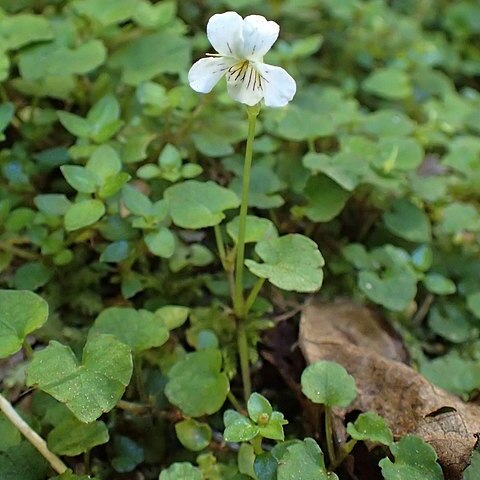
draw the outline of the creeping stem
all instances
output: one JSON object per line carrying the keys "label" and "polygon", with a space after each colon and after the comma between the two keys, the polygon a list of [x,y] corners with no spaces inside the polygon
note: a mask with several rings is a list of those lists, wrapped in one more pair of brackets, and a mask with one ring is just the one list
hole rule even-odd
{"label": "creeping stem", "polygon": [[239,227],[236,254],[234,289],[233,304],[237,322],[238,347],[239,353],[245,401],[250,397],[251,387],[250,371],[248,349],[248,342],[246,328],[246,315],[243,280],[245,248],[245,241],[246,219],[248,207],[248,197],[250,181],[250,177],[253,154],[253,144],[255,133],[256,120],[260,110],[259,106],[247,107],[248,121],[248,131],[243,174],[242,192],[239,219]]}
{"label": "creeping stem", "polygon": [[51,452],[48,448],[45,440],[38,435],[20,416],[15,410],[8,400],[4,396],[0,394],[0,409],[8,419],[25,437],[43,456],[57,473],[62,474],[67,470],[67,466],[63,463],[61,459]]}

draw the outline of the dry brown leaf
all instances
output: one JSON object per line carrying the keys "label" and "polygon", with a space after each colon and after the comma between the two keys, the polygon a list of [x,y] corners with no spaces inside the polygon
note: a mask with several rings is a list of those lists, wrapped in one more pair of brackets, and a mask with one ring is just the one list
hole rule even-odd
{"label": "dry brown leaf", "polygon": [[461,480],[463,471],[468,465],[477,440],[475,436],[480,430],[480,406],[464,403],[459,398],[436,387],[416,371],[404,363],[407,357],[402,345],[388,329],[386,322],[367,308],[347,302],[324,304],[312,302],[303,312],[300,327],[300,347],[309,364],[321,359],[336,361],[343,365],[356,380],[358,394],[357,399],[344,413],[355,410],[375,412],[385,418],[396,438],[409,434],[417,434],[434,447],[448,480]]}

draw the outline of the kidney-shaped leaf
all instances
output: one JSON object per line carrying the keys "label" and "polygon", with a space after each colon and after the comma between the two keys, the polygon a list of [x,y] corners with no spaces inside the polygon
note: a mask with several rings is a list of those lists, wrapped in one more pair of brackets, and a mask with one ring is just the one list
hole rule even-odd
{"label": "kidney-shaped leaf", "polygon": [[20,349],[25,338],[29,334],[42,326],[48,318],[48,306],[47,302],[37,295],[29,291],[7,290],[0,290],[0,358],[8,357]]}
{"label": "kidney-shaped leaf", "polygon": [[100,333],[113,335],[122,342],[130,346],[130,347],[135,354],[145,350],[163,345],[169,339],[169,332],[162,318],[146,310],[136,310],[132,308],[112,307],[104,310],[99,314],[90,330],[90,335]]}
{"label": "kidney-shaped leaf", "polygon": [[221,371],[222,359],[220,351],[213,349],[208,349],[188,354],[183,360],[174,365],[169,372],[169,380],[166,386],[165,393],[170,402],[180,408],[184,414],[193,417],[197,417],[207,414],[212,414],[218,411],[224,403],[230,387],[227,376]]}
{"label": "kidney-shaped leaf", "polygon": [[302,391],[312,402],[325,405],[331,407],[335,406],[344,407],[348,406],[356,397],[356,391],[355,382],[352,376],[348,374],[344,367],[335,362],[322,360],[309,365],[303,372],[301,378]]}
{"label": "kidney-shaped leaf", "polygon": [[170,214],[174,223],[179,227],[193,229],[198,229],[216,225],[220,223],[225,217],[224,211],[235,208],[239,206],[239,200],[236,194],[232,191],[226,188],[222,187],[211,181],[205,182],[201,182],[194,180],[190,180],[170,186],[165,192],[165,198],[169,201],[170,209]]}
{"label": "kidney-shaped leaf", "polygon": [[255,251],[265,263],[259,263],[252,260],[246,260],[245,264],[253,274],[259,277],[266,278],[273,284],[281,289],[302,292],[310,292],[318,290],[321,286],[323,279],[323,272],[321,268],[324,264],[324,260],[315,242],[301,234],[290,234],[282,237],[260,242],[256,246]]}
{"label": "kidney-shaped leaf", "polygon": [[67,406],[80,421],[87,423],[95,420],[104,413],[112,409],[123,394],[132,374],[132,359],[129,347],[112,336],[108,335],[100,335],[89,338],[84,348],[82,361],[80,365],[73,352],[69,347],[53,341],[43,350],[35,354],[27,373],[27,385],[31,386],[35,385]]}

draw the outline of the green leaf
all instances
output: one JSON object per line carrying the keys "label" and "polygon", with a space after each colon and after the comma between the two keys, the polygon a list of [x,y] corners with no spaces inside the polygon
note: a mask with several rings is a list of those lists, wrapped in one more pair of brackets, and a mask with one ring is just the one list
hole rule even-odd
{"label": "green leaf", "polygon": [[304,209],[305,215],[311,220],[315,222],[328,222],[337,216],[343,209],[350,195],[348,191],[344,190],[337,182],[324,175],[317,175],[309,179],[305,188],[305,194],[308,200],[308,204]]}
{"label": "green leaf", "polygon": [[125,185],[122,190],[122,199],[126,207],[129,211],[135,215],[141,216],[145,217],[151,214],[152,207],[152,203],[149,198],[137,189],[130,185]]}
{"label": "green leaf", "polygon": [[423,280],[425,287],[432,293],[439,295],[448,295],[452,294],[456,292],[456,286],[454,282],[446,277],[440,274],[436,273],[428,273]]}
{"label": "green leaf", "polygon": [[37,295],[28,291],[4,290],[0,290],[0,358],[5,358],[17,352],[21,347],[27,335],[41,327],[46,321],[48,317],[48,306],[47,302]]}
{"label": "green leaf", "polygon": [[120,341],[130,347],[135,354],[137,354],[145,350],[163,345],[169,339],[169,332],[161,317],[153,313],[146,310],[136,310],[132,308],[118,307],[111,307],[102,311],[97,317],[89,332],[89,336],[99,334],[109,334],[113,335]]}
{"label": "green leaf", "polygon": [[302,391],[312,402],[325,405],[329,407],[346,407],[351,404],[356,397],[356,388],[354,378],[346,371],[344,367],[335,362],[322,360],[309,365],[303,372],[301,378]]}
{"label": "green leaf", "polygon": [[55,453],[68,456],[75,456],[85,452],[90,451],[93,447],[107,443],[109,439],[108,429],[104,422],[98,421],[86,424],[81,422],[75,418],[71,418],[62,422],[53,429],[48,435],[47,440],[49,449]]}
{"label": "green leaf", "polygon": [[114,445],[115,455],[111,461],[113,468],[120,473],[132,472],[138,465],[144,461],[144,450],[138,443],[127,437],[118,434],[114,439]]}
{"label": "green leaf", "polygon": [[470,311],[474,314],[477,319],[480,319],[480,291],[471,294],[467,296],[467,306]]}
{"label": "green leaf", "polygon": [[254,471],[256,475],[259,480],[277,480],[278,463],[276,459],[272,454],[268,452],[269,453],[262,453],[256,456],[254,463]]}
{"label": "green leaf", "polygon": [[[273,222],[268,219],[251,215],[247,215],[246,220],[245,243],[256,243],[265,240],[269,240],[278,237],[278,232]],[[241,219],[237,215],[234,219],[227,223],[226,228],[228,234],[236,244],[238,240],[239,221]]]}
{"label": "green leaf", "polygon": [[14,16],[5,16],[0,19],[0,42],[2,45],[2,50],[15,50],[34,42],[49,40],[53,38],[53,32],[50,24],[47,19],[39,15],[25,14],[18,14]]}
{"label": "green leaf", "polygon": [[254,392],[251,395],[247,403],[247,408],[249,416],[253,422],[267,424],[273,412],[272,407],[270,403],[266,398],[259,394]]}
{"label": "green leaf", "polygon": [[83,167],[74,165],[63,165],[61,168],[62,173],[67,181],[73,188],[79,192],[84,193],[91,193],[95,192],[99,183],[99,177],[93,172]]}
{"label": "green leaf", "polygon": [[476,451],[473,451],[470,464],[463,473],[463,480],[477,480],[480,476],[480,452]]}
{"label": "green leaf", "polygon": [[169,201],[170,214],[174,223],[181,228],[198,229],[216,225],[220,223],[225,217],[224,211],[238,207],[240,203],[236,194],[232,191],[218,185],[211,181],[205,182],[201,182],[194,180],[190,180],[173,185],[165,190],[164,197]]}
{"label": "green leaf", "polygon": [[95,0],[75,0],[72,4],[73,8],[81,15],[83,15],[97,22],[103,27],[123,22],[131,18],[138,4],[137,0],[104,0],[100,3]]}
{"label": "green leaf", "polygon": [[47,284],[52,277],[53,273],[52,268],[47,266],[40,262],[29,262],[25,263],[14,272],[13,285],[17,290],[30,290],[34,291]]}
{"label": "green leaf", "polygon": [[323,272],[321,268],[324,264],[324,260],[315,242],[308,238],[299,234],[290,234],[279,238],[260,242],[256,245],[255,250],[264,263],[258,263],[252,260],[246,260],[245,264],[254,275],[262,278],[266,278],[273,284],[281,289],[302,292],[310,292],[318,290],[322,286]]}
{"label": "green leaf", "polygon": [[366,78],[362,85],[364,90],[368,92],[387,99],[396,100],[408,98],[412,95],[412,88],[410,80],[407,74],[403,71],[396,68],[388,67],[375,70],[370,76]]}
{"label": "green leaf", "polygon": [[91,127],[87,120],[79,116],[66,111],[58,111],[57,114],[60,122],[64,127],[67,130],[74,135],[80,138],[88,138],[89,136]]}
{"label": "green leaf", "polygon": [[46,215],[57,216],[63,216],[67,211],[72,204],[65,195],[61,194],[41,194],[34,197],[33,201],[36,206],[40,211]]}
{"label": "green leaf", "polygon": [[289,423],[285,420],[283,414],[277,411],[274,411],[268,421],[268,423],[264,424],[264,420],[261,416],[258,421],[259,429],[259,434],[263,437],[274,440],[279,441],[284,441],[284,435],[283,426]]}
{"label": "green leaf", "polygon": [[185,462],[179,462],[171,465],[168,469],[164,470],[160,473],[159,480],[203,480],[203,476],[200,470],[189,463]]}
{"label": "green leaf", "polygon": [[29,442],[25,441],[19,445],[12,447],[0,455],[0,479],[5,480],[45,480],[48,468],[48,463],[35,448]]}
{"label": "green leaf", "polygon": [[155,315],[160,318],[161,318],[168,330],[172,330],[178,328],[184,324],[188,318],[190,311],[188,307],[172,305],[168,305],[159,308],[155,311]]}
{"label": "green leaf", "polygon": [[154,232],[151,232],[145,235],[145,242],[150,252],[160,257],[165,258],[170,258],[174,253],[176,244],[174,235],[168,228],[164,227],[160,227],[160,229]]}
{"label": "green leaf", "polygon": [[407,435],[390,447],[392,453],[395,458],[394,464],[389,458],[382,459],[379,463],[385,480],[443,480],[443,474],[440,465],[436,462],[437,456],[434,449],[420,438],[413,435]]}
{"label": "green leaf", "polygon": [[168,373],[169,379],[165,389],[165,393],[170,402],[180,408],[185,415],[196,417],[217,412],[223,406],[229,390],[229,382],[226,374],[221,372],[222,358],[220,351],[212,349],[187,354],[185,358],[174,365]]}
{"label": "green leaf", "polygon": [[453,305],[448,304],[442,309],[435,305],[431,308],[428,317],[428,325],[432,331],[451,342],[456,343],[462,343],[468,340],[471,336],[473,332],[473,326],[469,321],[464,311],[454,307]]}
{"label": "green leaf", "polygon": [[323,453],[317,443],[312,438],[306,438],[303,442],[292,445],[288,447],[286,452],[281,458],[278,464],[278,480],[299,480],[299,474],[301,471],[301,480],[338,480],[338,477],[333,473],[326,472]]}
{"label": "green leaf", "polygon": [[480,231],[480,215],[476,208],[471,204],[456,202],[447,205],[443,211],[443,218],[440,227],[441,231],[448,234],[455,234],[460,233],[464,230],[473,232]]}
{"label": "green leaf", "polygon": [[190,63],[190,48],[189,43],[186,38],[181,37],[177,31],[167,29],[161,32],[141,36],[126,43],[121,47],[110,57],[109,62],[111,66],[122,70],[122,81],[128,85],[137,86],[144,81],[149,80],[162,73],[168,73],[172,74],[186,72]]}
{"label": "green leaf", "polygon": [[357,440],[369,440],[373,442],[381,443],[388,446],[392,444],[393,440],[393,435],[385,420],[374,412],[366,412],[368,413],[363,413],[358,416],[354,423],[349,423],[347,426],[347,431],[351,437]]}
{"label": "green leaf", "polygon": [[119,155],[113,148],[108,145],[102,145],[95,149],[92,155],[86,165],[86,170],[93,173],[100,180],[100,184],[103,185],[109,177],[113,177],[120,172],[122,165]]}
{"label": "green leaf", "polygon": [[413,251],[411,255],[412,263],[415,268],[420,271],[424,272],[430,269],[432,265],[433,261],[433,253],[431,248],[426,245],[422,245]]}
{"label": "green leaf", "polygon": [[84,200],[74,204],[69,208],[64,217],[65,229],[68,231],[74,231],[91,225],[97,222],[105,213],[105,205],[99,200]]}
{"label": "green leaf", "polygon": [[405,199],[399,199],[393,203],[389,212],[384,213],[383,218],[386,227],[389,231],[398,236],[412,242],[427,243],[431,241],[431,228],[429,219],[425,212],[409,201]]}
{"label": "green leaf", "polygon": [[192,451],[200,451],[207,447],[210,443],[212,436],[212,430],[208,424],[199,422],[193,419],[187,419],[175,424],[175,430],[180,443],[186,448]]}
{"label": "green leaf", "polygon": [[80,365],[72,350],[56,341],[51,341],[45,349],[36,353],[28,369],[26,382],[28,386],[36,386],[67,406],[80,421],[87,423],[95,420],[104,413],[110,411],[116,404],[123,394],[132,374],[132,359],[129,347],[110,335],[99,335],[88,339],[84,348],[82,361]]}
{"label": "green leaf", "polygon": [[102,253],[100,257],[100,261],[105,262],[109,262],[116,263],[120,262],[124,260],[129,257],[130,251],[130,247],[128,242],[124,240],[119,240],[108,245]]}
{"label": "green leaf", "polygon": [[86,475],[74,475],[70,469],[64,473],[58,476],[52,477],[51,476],[50,480],[91,480],[94,478]]}
{"label": "green leaf", "polygon": [[368,115],[363,122],[363,127],[367,133],[380,137],[389,137],[387,136],[397,137],[407,135],[413,132],[415,125],[413,121],[408,116],[402,112],[397,110],[382,109]]}
{"label": "green leaf", "polygon": [[0,452],[6,452],[9,448],[14,447],[20,444],[22,440],[22,437],[18,429],[6,418],[4,414],[0,412]]}
{"label": "green leaf", "polygon": [[[14,104],[10,102],[0,103],[0,132],[3,132],[7,127],[10,123],[13,117],[15,110]],[[0,138],[1,140],[1,135]]]}
{"label": "green leaf", "polygon": [[226,442],[245,442],[250,440],[257,436],[259,432],[259,428],[250,419],[239,413],[233,410],[226,410],[223,417],[225,428],[223,436]]}

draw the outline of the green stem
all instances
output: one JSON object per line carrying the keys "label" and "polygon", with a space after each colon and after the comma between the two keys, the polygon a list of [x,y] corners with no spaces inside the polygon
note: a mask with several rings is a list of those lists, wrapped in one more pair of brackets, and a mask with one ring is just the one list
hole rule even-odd
{"label": "green stem", "polygon": [[243,414],[245,411],[241,406],[239,402],[230,390],[227,395],[227,397],[232,405],[238,412]]}
{"label": "green stem", "polygon": [[345,443],[341,449],[340,453],[336,459],[335,463],[330,463],[329,470],[330,471],[335,471],[343,462],[351,452],[355,446],[358,440],[352,439]]}
{"label": "green stem", "polygon": [[142,403],[147,404],[149,400],[146,392],[143,378],[142,369],[142,359],[140,355],[136,355],[134,359],[134,370],[135,382],[138,395]]}
{"label": "green stem", "polygon": [[34,354],[33,350],[27,339],[24,339],[23,345],[23,349],[26,359],[30,360],[33,358]]}
{"label": "green stem", "polygon": [[215,225],[214,228],[215,237],[218,253],[224,270],[227,270],[226,257],[226,252],[224,243],[221,230],[219,225]]}
{"label": "green stem", "polygon": [[335,466],[336,462],[336,457],[334,443],[333,435],[332,420],[332,415],[331,408],[325,405],[325,430],[327,447],[327,451],[329,456],[330,464]]}
{"label": "green stem", "polygon": [[262,437],[259,435],[258,435],[251,440],[251,444],[253,448],[256,455],[259,455],[263,453],[262,442]]}
{"label": "green stem", "polygon": [[265,280],[264,278],[259,278],[250,292],[245,302],[244,309],[244,316],[246,317],[248,314],[264,284]]}
{"label": "green stem", "polygon": [[244,266],[245,244],[246,219],[248,207],[248,197],[250,181],[250,177],[253,154],[253,144],[255,132],[256,119],[259,113],[259,107],[254,106],[247,109],[248,117],[248,131],[244,165],[243,171],[242,192],[239,219],[239,228],[237,246],[235,273],[235,286],[233,303],[235,312],[237,318],[242,318],[243,314],[243,306],[244,302],[243,291],[243,274]]}
{"label": "green stem", "polygon": [[237,328],[237,340],[240,362],[245,404],[247,404],[249,398],[251,394],[251,386],[250,369],[248,349],[248,340],[247,338],[245,320],[243,319],[238,319]]}
{"label": "green stem", "polygon": [[49,463],[56,472],[60,474],[64,473],[67,469],[67,466],[63,463],[61,459],[51,452],[48,448],[45,440],[38,435],[20,416],[15,410],[8,400],[4,396],[0,394],[0,411],[2,411],[7,419],[21,432],[25,437],[41,454]]}

